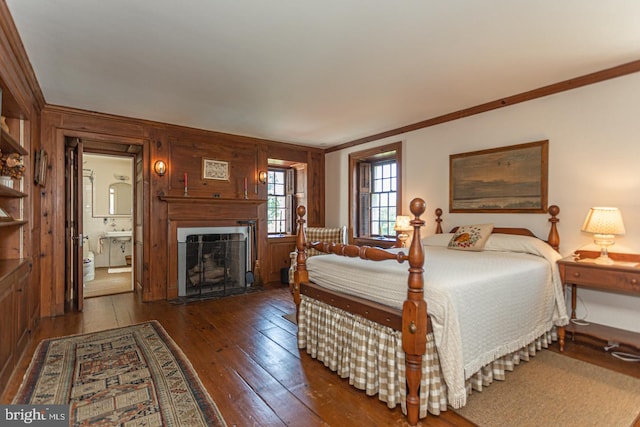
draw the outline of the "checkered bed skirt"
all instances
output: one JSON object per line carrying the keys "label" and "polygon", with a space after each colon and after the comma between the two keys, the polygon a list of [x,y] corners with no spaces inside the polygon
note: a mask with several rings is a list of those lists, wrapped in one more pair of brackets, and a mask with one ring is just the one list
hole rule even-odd
{"label": "checkered bed skirt", "polygon": [[[347,378],[350,384],[371,396],[376,395],[391,408],[401,405],[402,410],[406,415],[406,387],[405,354],[402,348],[402,337],[400,332],[302,295],[298,323],[298,346],[343,378]],[[435,415],[447,410],[447,387],[443,377],[433,334],[427,335],[427,350],[422,362],[422,376],[420,386],[420,418],[426,417],[428,412]],[[495,380],[503,380],[507,371],[511,371],[523,360],[527,360],[542,348],[546,348],[556,338],[555,330],[546,333],[518,351],[499,358],[485,366],[466,380],[466,388],[469,395],[474,391],[480,391]]]}

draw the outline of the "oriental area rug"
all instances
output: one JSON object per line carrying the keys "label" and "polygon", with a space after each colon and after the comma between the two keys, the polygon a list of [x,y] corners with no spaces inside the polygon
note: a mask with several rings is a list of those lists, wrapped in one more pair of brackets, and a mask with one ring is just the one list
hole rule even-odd
{"label": "oriental area rug", "polygon": [[48,405],[69,405],[70,426],[96,425],[109,426],[227,426],[223,418],[182,351],[156,320],[136,325],[93,333],[44,340],[38,346],[13,404]]}

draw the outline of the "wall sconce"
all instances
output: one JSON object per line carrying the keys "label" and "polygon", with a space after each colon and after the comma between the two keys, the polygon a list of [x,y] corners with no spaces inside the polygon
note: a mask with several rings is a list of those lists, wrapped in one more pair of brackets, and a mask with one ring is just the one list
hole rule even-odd
{"label": "wall sconce", "polygon": [[266,184],[267,182],[267,173],[268,172],[260,170],[258,174],[258,179],[262,184]]}
{"label": "wall sconce", "polygon": [[610,265],[614,263],[612,259],[608,257],[608,246],[615,244],[615,235],[625,235],[625,230],[621,214],[618,208],[608,207],[593,207],[590,210],[580,231],[582,231],[594,234],[594,244],[601,246],[601,255],[594,261],[599,264],[606,264]]}
{"label": "wall sconce", "polygon": [[157,160],[154,164],[154,170],[158,176],[164,176],[167,170],[167,166],[165,162],[162,160]]}
{"label": "wall sconce", "polygon": [[410,235],[406,232],[413,230],[410,224],[410,216],[397,216],[395,225],[394,230],[401,232],[397,234],[398,241],[400,239],[401,247],[405,247],[405,244]]}

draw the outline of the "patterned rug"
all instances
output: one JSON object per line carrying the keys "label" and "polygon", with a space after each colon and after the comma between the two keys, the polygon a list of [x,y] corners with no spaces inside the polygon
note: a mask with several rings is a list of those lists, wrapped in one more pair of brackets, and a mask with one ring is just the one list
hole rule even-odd
{"label": "patterned rug", "polygon": [[156,320],[141,324],[94,333],[43,340],[36,350],[24,380],[14,400],[13,404],[33,404],[37,405],[70,404],[70,426],[227,426],[218,409],[198,378],[190,363],[180,349]]}

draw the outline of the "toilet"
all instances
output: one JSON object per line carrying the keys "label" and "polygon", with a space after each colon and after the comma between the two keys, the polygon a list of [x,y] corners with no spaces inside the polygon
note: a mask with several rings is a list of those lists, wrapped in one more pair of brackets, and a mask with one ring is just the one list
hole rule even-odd
{"label": "toilet", "polygon": [[86,248],[83,252],[83,282],[93,281],[95,277],[95,261],[94,263],[95,258],[94,253],[88,248],[88,244],[85,244]]}

